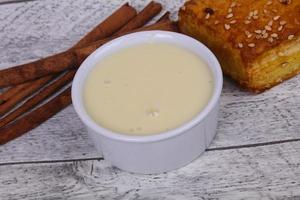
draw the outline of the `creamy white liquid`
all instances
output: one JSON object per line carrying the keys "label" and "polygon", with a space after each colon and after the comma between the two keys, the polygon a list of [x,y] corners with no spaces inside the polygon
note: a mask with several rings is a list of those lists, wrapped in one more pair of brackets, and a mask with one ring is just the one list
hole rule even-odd
{"label": "creamy white liquid", "polygon": [[88,76],[84,88],[84,102],[87,112],[95,122],[106,128],[119,133],[130,135],[148,135],[155,134],[176,128],[195,117],[207,104],[212,94],[214,84],[212,74],[205,62],[193,53],[174,45],[162,43],[150,43],[148,44],[138,45],[124,49],[105,58],[94,68]]}

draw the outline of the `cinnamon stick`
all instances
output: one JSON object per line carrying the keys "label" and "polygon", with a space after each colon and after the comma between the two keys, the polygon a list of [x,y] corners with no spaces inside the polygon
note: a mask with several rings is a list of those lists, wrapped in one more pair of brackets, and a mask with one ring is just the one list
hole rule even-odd
{"label": "cinnamon stick", "polygon": [[[111,27],[108,27],[108,22],[115,21],[111,18],[114,18],[119,17],[121,12],[118,11],[121,10],[125,7],[130,10],[134,13],[134,8],[131,8],[126,2],[126,4],[122,6],[122,7],[109,17],[97,26],[82,39],[75,45],[71,48],[70,47],[69,51],[77,47],[86,45],[85,42],[90,41],[93,39],[97,38],[101,38],[105,36],[108,32],[111,33],[112,29],[112,27],[116,27],[119,25],[115,25]],[[158,3],[150,2],[146,7],[131,20],[125,25],[123,26],[124,30],[131,30],[135,28],[139,28],[149,21],[151,19],[160,11],[162,6]],[[15,86],[11,89],[12,91],[8,91],[4,93],[12,94],[12,92],[18,89],[20,85],[16,85],[18,86]],[[1,98],[1,94],[0,97],[0,105],[6,101],[6,99],[5,98]],[[107,27],[111,30],[109,31],[100,31],[104,28],[102,27],[107,28]],[[28,86],[27,81],[26,84]]]}
{"label": "cinnamon stick", "polygon": [[122,33],[130,31],[134,29],[142,27],[144,25],[156,15],[162,10],[162,5],[159,3],[152,1],[140,12],[139,12],[137,16],[127,23],[124,27],[119,30],[116,34],[122,34]]}
{"label": "cinnamon stick", "polygon": [[[0,87],[4,87],[18,84],[44,76],[62,71],[69,68],[75,67],[77,63],[75,62],[76,60],[72,51],[67,51],[51,56],[44,58],[40,60],[10,68],[6,69],[0,71]],[[121,28],[136,15],[136,10],[127,4],[125,4],[113,14],[109,17],[104,22],[100,24],[94,29],[85,37],[74,46],[79,46],[86,45],[86,42],[97,40],[98,38],[110,36],[113,33]]]}
{"label": "cinnamon stick", "polygon": [[131,33],[143,31],[156,30],[160,30],[177,32],[178,30],[176,23],[172,22],[169,20],[167,21],[166,21],[154,24],[144,27],[131,31],[125,33],[119,34],[115,36],[105,39],[94,42],[90,45],[89,46],[78,49],[75,49],[75,54],[77,59],[77,63],[80,64],[93,52],[98,48],[109,41],[118,37]]}
{"label": "cinnamon stick", "polygon": [[66,68],[70,68],[75,67],[76,64],[74,54],[71,52],[66,51],[46,58],[47,59],[43,59],[26,64],[20,65],[19,66],[6,69],[0,71],[0,87],[4,87],[18,84],[23,83],[29,80],[35,79],[50,74],[57,73],[66,69]]}
{"label": "cinnamon stick", "polygon": [[0,105],[0,117],[3,115],[24,99],[32,94],[37,91],[53,78],[53,75],[49,75],[47,76],[46,76],[36,80],[32,83],[26,83],[24,88],[16,94],[11,98],[4,103]]}
{"label": "cinnamon stick", "polygon": [[[53,73],[55,71],[59,71],[59,72],[67,66],[74,66],[74,61],[73,54],[69,52],[63,52],[46,58],[39,61],[33,62],[29,65],[27,64],[23,65],[18,69],[11,69],[6,71],[6,77],[15,78],[15,80],[24,80],[24,76],[26,76],[26,71],[33,71],[29,76],[31,78],[32,74],[38,77],[43,75],[43,73],[48,73],[47,71],[42,69],[42,67],[46,67],[46,69],[51,69]],[[109,36],[113,33],[118,30],[134,16],[136,16],[136,10],[132,7],[126,3],[122,6],[106,19],[98,25],[76,44],[70,50],[74,48],[79,47],[86,45],[88,41],[93,41],[96,39],[100,39]],[[26,91],[31,94],[36,91],[35,87],[29,87],[30,83],[29,81],[24,83],[14,86],[3,93],[0,97],[0,105],[6,102],[18,92],[26,87]],[[9,107],[11,108],[17,104],[20,101],[28,97],[24,95],[22,99],[18,99],[18,101],[12,101]],[[36,85],[35,80],[33,80],[30,84]],[[125,13],[128,13],[128,16],[124,17]],[[121,17],[122,17],[121,21],[116,20]],[[116,24],[110,24],[114,22]],[[29,77],[25,77],[25,81],[26,79]],[[33,91],[28,91],[31,89]],[[18,73],[15,71],[19,71]]]}
{"label": "cinnamon stick", "polygon": [[57,113],[64,108],[71,104],[71,88],[69,87],[57,96],[55,97],[50,101],[27,114],[23,117],[17,120],[1,129],[0,130],[0,144],[2,145],[13,139],[18,137],[27,132],[38,126],[45,121]]}
{"label": "cinnamon stick", "polygon": [[[142,26],[155,16],[161,9],[161,5],[158,3],[151,2],[137,15],[124,26],[122,27],[126,28],[123,30],[130,30],[134,28],[138,28]],[[104,35],[100,33],[103,33],[101,31],[98,35],[97,31],[92,31],[86,35],[87,38],[91,38],[90,34],[94,38],[96,38],[97,34],[100,38]],[[88,41],[84,39],[83,39],[74,46],[77,46],[84,45],[84,42]],[[115,17],[117,16],[113,14],[108,18]],[[100,30],[102,22],[101,24],[97,26]],[[112,21],[107,19],[103,22]],[[46,97],[45,98],[41,98],[40,101],[43,101]],[[14,87],[18,88],[20,86],[18,85]],[[128,6],[128,4],[125,4],[125,6]],[[28,87],[27,81],[26,84]],[[73,48],[74,48],[73,46],[70,50]],[[1,101],[1,97],[0,95],[0,99]],[[92,30],[96,30],[96,27],[95,29]],[[22,104],[21,109],[23,106]],[[5,101],[4,99],[3,103]],[[7,92],[10,93],[12,92]],[[13,106],[12,104],[11,107]],[[12,120],[7,120],[10,121]],[[2,123],[5,124],[7,123]]]}
{"label": "cinnamon stick", "polygon": [[0,105],[6,102],[15,95],[24,89],[25,89],[28,84],[29,83],[22,83],[24,84],[20,84],[16,86],[14,86],[8,89],[1,94],[0,95]]}
{"label": "cinnamon stick", "polygon": [[[154,2],[150,2],[137,16],[134,8],[130,7],[127,3],[124,5],[113,14],[97,26],[75,45],[67,51],[33,62],[21,65],[4,70],[0,71],[0,87],[4,87],[21,83],[41,77],[52,73],[56,73],[64,70],[70,68],[75,68],[77,63],[73,61],[75,61],[73,52],[70,50],[77,48],[82,47],[89,43],[94,41],[111,35],[114,31],[119,30],[116,34],[120,34],[140,27],[151,19],[160,12],[162,8],[161,4]],[[120,18],[120,20],[116,19]]]}
{"label": "cinnamon stick", "polygon": [[55,93],[64,86],[68,83],[71,82],[76,72],[77,71],[73,69],[68,72],[61,77],[60,77],[44,88],[37,94],[32,97],[19,107],[0,120],[0,128],[6,125],[14,120],[37,105],[41,102]]}

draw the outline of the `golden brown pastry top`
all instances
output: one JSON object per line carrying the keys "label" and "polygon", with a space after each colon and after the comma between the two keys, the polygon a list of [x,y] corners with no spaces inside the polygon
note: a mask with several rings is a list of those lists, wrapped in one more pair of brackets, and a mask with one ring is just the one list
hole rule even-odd
{"label": "golden brown pastry top", "polygon": [[187,1],[180,11],[179,17],[184,18],[185,15],[192,14],[195,19],[198,26],[204,26],[210,30],[216,36],[224,38],[224,42],[228,42],[235,48],[239,49],[243,60],[246,61],[251,61],[266,51],[279,45],[295,40],[300,34],[300,0],[190,0],[192,1]]}

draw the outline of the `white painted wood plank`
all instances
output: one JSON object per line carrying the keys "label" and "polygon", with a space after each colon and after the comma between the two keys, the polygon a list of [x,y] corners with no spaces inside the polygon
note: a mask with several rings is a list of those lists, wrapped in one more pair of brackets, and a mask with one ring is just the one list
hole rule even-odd
{"label": "white painted wood plank", "polygon": [[[68,48],[96,24],[108,15],[125,1],[121,0],[112,1],[84,0],[43,0],[12,4],[0,5],[0,67],[4,68],[39,58]],[[240,90],[230,81],[225,79],[222,97],[217,138],[213,142],[211,148],[271,141],[295,138],[300,138],[300,91],[300,75],[262,94],[254,95]],[[4,146],[0,146],[0,163],[37,160],[47,160],[87,158],[98,156],[73,108],[69,107],[36,129]],[[173,11],[173,16],[177,15],[176,11],[184,0],[173,1],[161,0],[166,9]],[[147,2],[135,0],[130,2],[140,10]]]}
{"label": "white painted wood plank", "polygon": [[162,199],[166,200],[183,199],[188,199],[192,200],[201,199],[228,199],[232,200],[245,199],[261,199],[265,200],[270,199],[300,199],[300,142],[290,143],[260,147],[218,151],[205,152],[204,155],[185,167],[167,173],[155,175],[144,175],[132,174],[113,168],[105,161],[91,161],[67,163],[61,163],[5,166],[0,166],[0,199],[4,200],[9,199],[117,199],[121,200],[132,199]]}

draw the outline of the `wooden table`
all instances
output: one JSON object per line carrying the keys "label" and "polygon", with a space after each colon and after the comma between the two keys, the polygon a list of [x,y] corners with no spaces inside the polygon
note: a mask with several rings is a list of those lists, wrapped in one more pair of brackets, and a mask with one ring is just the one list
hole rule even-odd
{"label": "wooden table", "polygon": [[[80,120],[76,115],[72,106],[67,108],[36,129],[9,143],[0,147],[0,199],[152,199],[163,199],[167,200],[176,199],[300,199],[300,75],[262,94],[254,95],[241,90],[232,82],[225,78],[224,87],[221,100],[221,106],[217,136],[205,153],[189,165],[180,169],[166,173],[155,175],[140,175],[128,173],[115,168],[99,157]],[[4,3],[0,0],[0,67],[3,68],[33,60],[67,49],[96,24],[103,19],[125,1],[119,0],[112,1],[96,0],[42,0],[22,2]],[[161,0],[166,9],[171,10],[174,18],[183,0],[172,1]],[[133,0],[131,4],[140,9],[148,2]]]}

